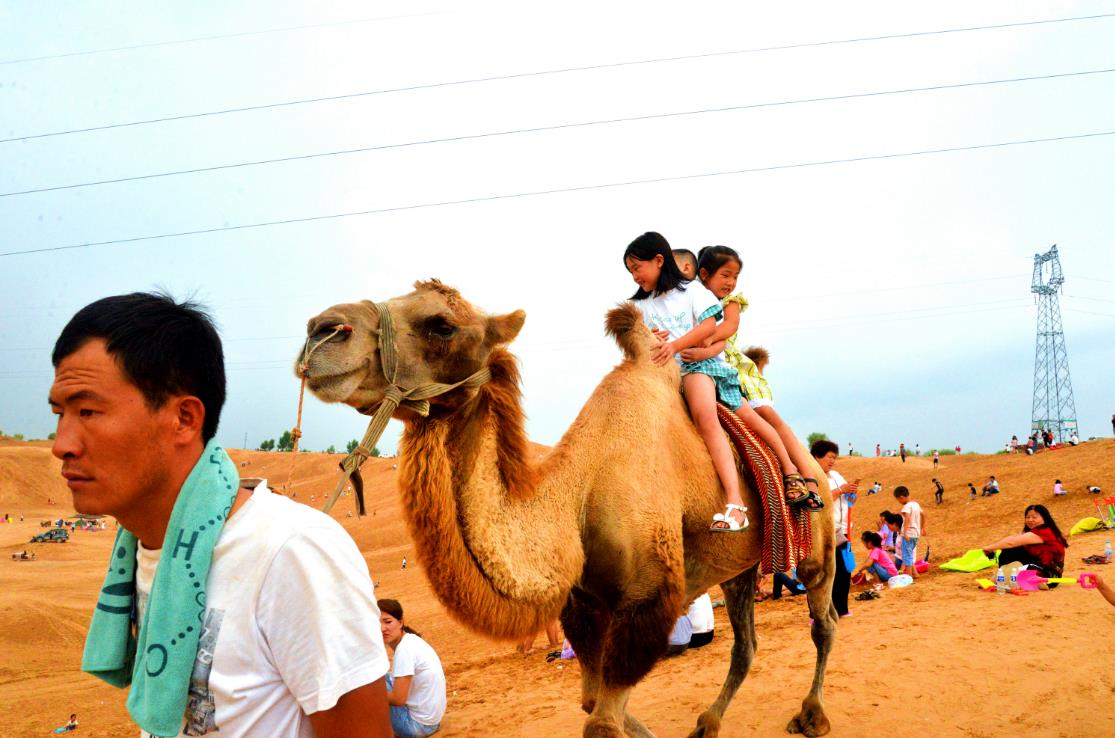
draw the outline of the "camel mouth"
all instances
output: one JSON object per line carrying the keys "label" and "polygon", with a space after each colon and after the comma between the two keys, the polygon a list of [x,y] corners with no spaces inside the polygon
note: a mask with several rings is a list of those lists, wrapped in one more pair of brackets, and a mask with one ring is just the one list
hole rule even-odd
{"label": "camel mouth", "polygon": [[[322,362],[311,361],[305,372],[306,386],[314,396],[325,402],[354,404],[350,401],[358,391],[368,375],[370,361],[366,359],[351,368],[329,366]],[[363,396],[359,400],[363,405]],[[361,396],[368,393],[362,391]]]}

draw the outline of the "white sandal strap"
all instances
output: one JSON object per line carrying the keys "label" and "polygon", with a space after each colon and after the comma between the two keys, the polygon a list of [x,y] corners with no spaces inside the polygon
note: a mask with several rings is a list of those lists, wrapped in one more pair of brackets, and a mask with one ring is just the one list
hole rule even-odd
{"label": "white sandal strap", "polygon": [[733,503],[727,503],[726,506],[727,511],[734,509],[738,510],[745,513],[749,510],[747,507],[742,505],[738,505]]}

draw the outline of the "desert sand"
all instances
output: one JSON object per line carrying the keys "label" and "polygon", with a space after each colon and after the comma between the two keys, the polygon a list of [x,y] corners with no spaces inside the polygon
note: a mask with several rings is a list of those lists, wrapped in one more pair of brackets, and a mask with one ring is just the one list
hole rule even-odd
{"label": "desert sand", "polygon": [[[888,735],[965,736],[1115,736],[1115,611],[1096,593],[1072,585],[1023,597],[987,595],[974,585],[976,575],[932,571],[911,588],[885,592],[881,600],[852,603],[852,616],[841,620],[826,683],[826,706],[835,736]],[[106,532],[76,532],[68,544],[27,544],[42,519],[73,514],[69,496],[47,442],[19,443],[0,439],[0,514],[25,515],[25,522],[0,526],[0,649],[0,737],[44,736],[75,711],[80,719],[79,737],[138,735],[125,710],[125,694],[79,671],[82,646],[113,539],[112,522]],[[380,596],[401,600],[408,620],[439,652],[448,674],[449,704],[441,735],[554,737],[581,735],[577,662],[544,662],[545,636],[530,655],[519,654],[508,644],[466,631],[436,602],[413,551],[400,512],[392,459],[371,459],[365,467],[369,515],[356,518],[351,497],[342,498],[333,512],[363,551]],[[928,458],[842,458],[836,467],[848,478],[886,484],[883,496],[860,496],[853,510],[854,533],[874,527],[878,511],[897,508],[890,490],[905,483],[927,510],[927,542],[935,564],[1021,529],[1023,507],[1036,501],[1047,505],[1064,531],[1094,510],[1085,486],[1098,485],[1115,495],[1115,441],[1100,440],[1034,455],[945,455],[936,474]],[[808,688],[814,658],[803,597],[757,604],[759,651],[750,674],[725,717],[724,736],[779,736]],[[730,632],[723,609],[717,609],[717,634],[711,646],[662,662],[634,692],[630,709],[662,738],[688,735],[699,712],[715,698],[727,669]],[[304,503],[320,506],[340,456],[312,453],[297,455],[231,450],[243,476],[263,476]],[[1098,532],[1072,537],[1066,573],[1083,572],[1082,556],[1100,552],[1110,533]],[[1003,494],[968,503],[966,482],[980,487],[990,473],[1000,478]],[[930,479],[937,475],[946,487],[943,506],[934,504]],[[12,562],[10,554],[26,548],[38,552],[35,562]],[[1054,499],[1051,485],[1059,477],[1071,494]],[[1090,567],[1115,581],[1115,566]]]}

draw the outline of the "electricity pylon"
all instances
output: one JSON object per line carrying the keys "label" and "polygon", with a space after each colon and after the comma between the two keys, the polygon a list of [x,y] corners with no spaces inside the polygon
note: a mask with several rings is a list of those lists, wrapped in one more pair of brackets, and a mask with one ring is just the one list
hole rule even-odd
{"label": "electricity pylon", "polygon": [[1035,254],[1032,289],[1038,309],[1032,414],[1032,430],[1050,429],[1058,442],[1068,441],[1068,436],[1078,427],[1058,297],[1064,281],[1056,245],[1044,254]]}

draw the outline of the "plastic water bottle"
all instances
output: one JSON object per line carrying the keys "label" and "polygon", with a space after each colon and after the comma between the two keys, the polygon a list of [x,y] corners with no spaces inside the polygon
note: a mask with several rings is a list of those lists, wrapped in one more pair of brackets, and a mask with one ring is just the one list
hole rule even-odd
{"label": "plastic water bottle", "polygon": [[1001,566],[998,570],[996,578],[996,591],[998,595],[1006,594],[1007,588],[1004,570]]}
{"label": "plastic water bottle", "polygon": [[1016,568],[1011,570],[1009,579],[1010,585],[1010,590],[1015,590],[1019,589],[1018,580],[1018,569]]}
{"label": "plastic water bottle", "polygon": [[1104,555],[1108,563],[1111,563],[1113,559],[1113,553],[1112,544],[1110,540],[1105,542]]}

